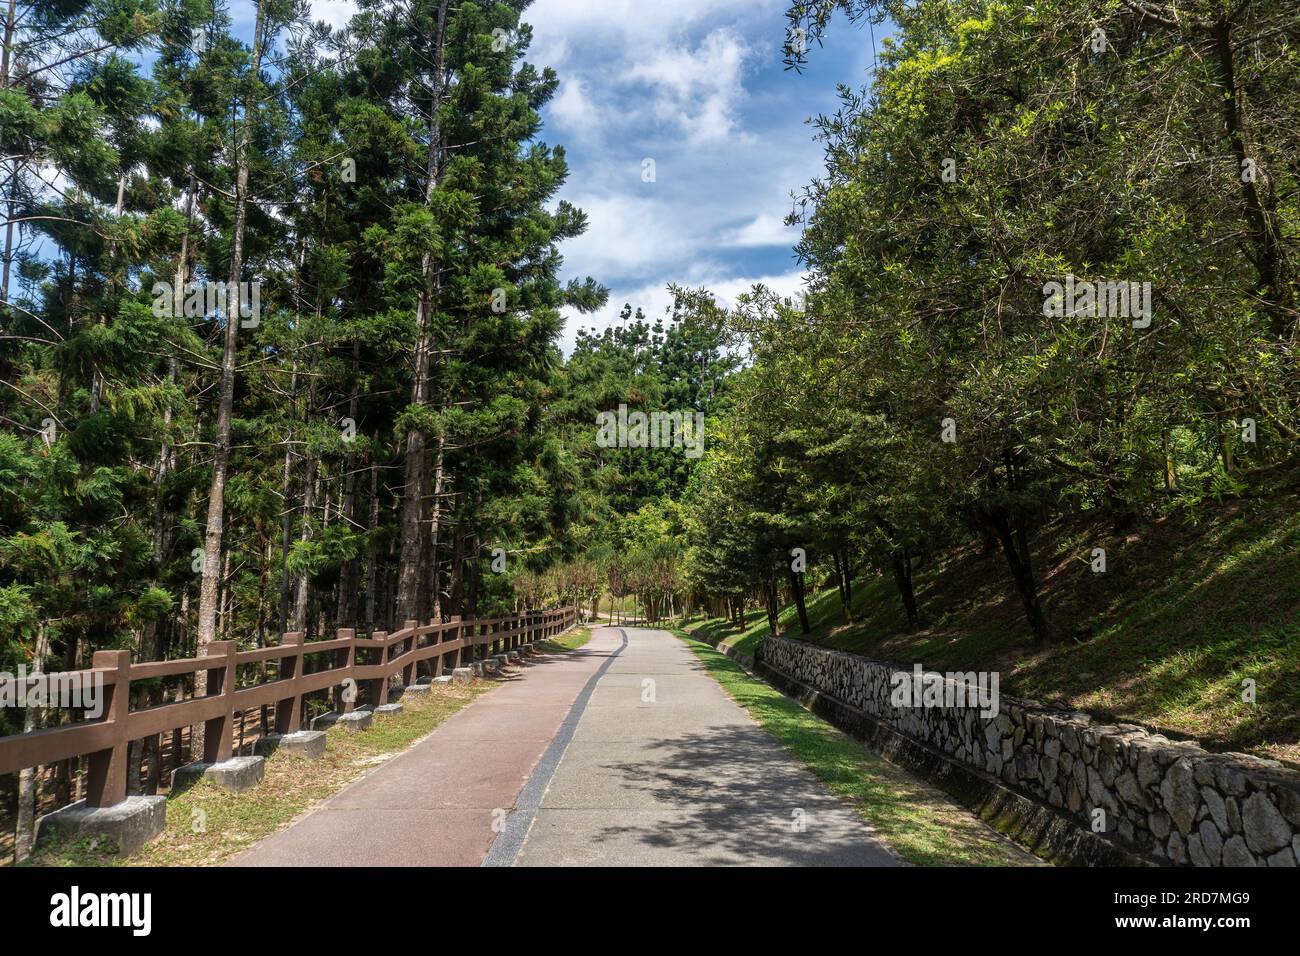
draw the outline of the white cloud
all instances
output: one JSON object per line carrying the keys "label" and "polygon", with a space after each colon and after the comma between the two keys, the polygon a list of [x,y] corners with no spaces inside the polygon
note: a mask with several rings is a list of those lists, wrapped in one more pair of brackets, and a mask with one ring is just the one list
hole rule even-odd
{"label": "white cloud", "polygon": [[752,248],[778,246],[785,247],[792,247],[799,237],[796,227],[786,226],[782,217],[767,213],[761,213],[743,226],[724,232],[721,239],[722,244],[735,248]]}
{"label": "white cloud", "polygon": [[588,137],[600,129],[603,120],[602,113],[589,97],[584,81],[580,77],[561,81],[559,91],[550,104],[550,115],[561,128]]}
{"label": "white cloud", "polygon": [[331,26],[338,29],[346,25],[358,9],[354,0],[311,0],[311,12],[313,21],[323,20]]}
{"label": "white cloud", "polygon": [[[745,94],[742,78],[751,49],[731,28],[720,28],[710,32],[694,49],[684,45],[661,48],[645,55],[624,74],[623,83],[645,85],[649,111],[659,120],[676,124],[686,135],[690,145],[697,146],[716,143],[727,139],[738,128],[737,109]],[[634,93],[630,96],[635,103],[638,95]]]}
{"label": "white cloud", "polygon": [[[707,229],[700,228],[704,224],[679,216],[680,210],[674,205],[659,201],[654,193],[639,196],[630,191],[606,193],[602,195],[573,193],[566,196],[587,214],[590,226],[582,236],[565,242],[561,249],[569,272],[599,277],[611,275],[634,278],[666,273],[695,256],[707,239]],[[626,180],[640,182],[630,170]]]}
{"label": "white cloud", "polygon": [[523,19],[533,25],[536,42],[534,50],[540,63],[557,66],[570,56],[586,61],[597,47],[608,50],[612,44],[621,48],[618,52],[625,59],[638,60],[646,51],[667,46],[688,35],[701,24],[725,19],[734,20],[784,8],[786,0],[656,0],[652,4],[642,0],[538,0],[525,11]]}
{"label": "white cloud", "polygon": [[757,284],[761,284],[781,296],[789,297],[803,290],[806,273],[802,270],[795,270],[786,273],[755,277],[719,277],[713,282],[706,285],[719,303],[728,306],[734,305],[740,294],[748,292]]}
{"label": "white cloud", "polygon": [[[673,300],[666,284],[650,283],[612,297],[603,309],[584,315],[566,309],[566,323],[560,345],[565,354],[572,352],[578,328],[599,331],[618,324],[623,304],[630,304],[634,313],[640,307],[648,323],[663,317],[672,305]],[[720,273],[699,276],[695,281],[683,281],[678,284],[688,288],[704,288],[709,290],[720,305],[727,307],[733,306],[740,295],[749,291],[757,284],[761,284],[782,296],[790,296],[803,289],[805,273],[800,269],[785,273],[752,277],[742,276],[731,276]]]}

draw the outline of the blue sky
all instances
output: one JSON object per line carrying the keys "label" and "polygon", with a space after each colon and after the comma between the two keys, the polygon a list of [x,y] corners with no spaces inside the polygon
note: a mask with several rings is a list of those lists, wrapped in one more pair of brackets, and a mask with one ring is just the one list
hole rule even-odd
{"label": "blue sky", "polygon": [[[610,289],[609,305],[596,315],[569,317],[561,345],[569,352],[578,326],[601,327],[615,321],[624,302],[656,315],[668,304],[667,283],[707,287],[726,303],[758,280],[786,294],[800,287],[801,272],[791,250],[798,232],[781,224],[791,206],[790,195],[821,171],[821,152],[806,119],[835,108],[837,83],[858,87],[867,82],[874,54],[871,28],[837,21],[824,48],[813,50],[810,65],[801,75],[783,69],[781,58],[787,0],[537,0],[524,16],[535,30],[531,61],[554,68],[562,80],[558,95],[546,109],[543,141],[564,144],[572,172],[561,196],[586,210],[591,223],[587,235],[564,244],[565,278],[591,275]],[[350,0],[313,0],[314,15],[339,26],[353,10]],[[231,11],[237,22],[251,22],[251,1],[234,0]],[[643,182],[643,161],[654,160],[655,182]]]}
{"label": "blue sky", "polygon": [[[836,108],[836,83],[865,83],[872,61],[871,34],[842,22],[802,76],[782,69],[781,47],[786,31],[785,0],[539,0],[525,15],[535,30],[534,60],[557,69],[563,85],[546,112],[546,138],[565,145],[573,173],[562,195],[589,213],[589,233],[563,246],[567,269],[574,275],[591,274],[611,290],[609,307],[594,316],[574,316],[567,324],[563,343],[567,352],[578,325],[600,327],[614,320],[625,301],[655,315],[668,304],[667,282],[707,287],[726,302],[758,280],[786,293],[801,286],[801,272],[791,250],[798,232],[781,224],[791,207],[790,195],[821,171],[821,152],[806,118]],[[655,183],[642,182],[643,160],[655,160]]]}

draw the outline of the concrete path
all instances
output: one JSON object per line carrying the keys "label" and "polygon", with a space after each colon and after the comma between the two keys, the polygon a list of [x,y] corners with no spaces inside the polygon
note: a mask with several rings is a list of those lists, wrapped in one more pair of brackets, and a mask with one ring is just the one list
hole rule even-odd
{"label": "concrete path", "polygon": [[560,728],[580,692],[621,641],[616,633],[593,640],[574,653],[530,657],[522,667],[511,667],[504,685],[481,697],[446,720],[428,738],[355,781],[289,827],[264,840],[229,861],[233,866],[477,866],[483,860],[505,815]]}
{"label": "concrete path", "polygon": [[599,678],[543,796],[513,862],[519,865],[900,865],[848,804],[830,792],[720,688],[685,644],[663,630],[602,628],[596,633],[604,647],[613,635],[626,633],[628,642]]}
{"label": "concrete path", "polygon": [[687,647],[666,631],[598,627],[586,647],[570,654],[534,658],[516,677],[451,717],[424,741],[355,782],[302,819],[235,858],[232,865],[263,866],[518,865],[899,865],[848,804],[831,793],[723,692]]}

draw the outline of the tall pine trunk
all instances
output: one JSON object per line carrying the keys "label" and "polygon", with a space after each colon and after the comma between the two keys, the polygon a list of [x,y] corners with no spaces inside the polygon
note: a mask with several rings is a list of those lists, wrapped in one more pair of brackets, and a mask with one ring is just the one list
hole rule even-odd
{"label": "tall pine trunk", "polygon": [[368,630],[373,631],[376,625],[377,603],[376,585],[377,569],[377,558],[375,546],[375,539],[379,521],[378,465],[372,460],[369,465],[370,489],[370,503],[366,557],[365,594],[365,620]]}
{"label": "tall pine trunk", "polygon": [[[23,768],[18,774],[17,812],[14,851],[14,862],[24,862],[30,855],[35,841],[35,826],[39,786],[39,767]],[[48,652],[45,621],[39,624],[32,671],[33,675],[42,673],[44,658]],[[26,707],[24,714],[23,733],[29,733],[37,729],[41,722],[41,709],[37,707]]]}
{"label": "tall pine trunk", "polygon": [[[336,615],[336,627],[355,627],[357,612],[358,571],[359,563],[356,558],[347,558],[342,563],[339,576]],[[344,468],[342,498],[339,515],[347,530],[354,530],[356,526],[355,520],[358,461],[357,455],[350,450],[344,460]],[[359,369],[360,342],[354,342],[352,353],[352,388],[349,400],[348,416],[355,423],[359,405]]]}
{"label": "tall pine trunk", "polygon": [[[0,312],[6,311],[13,253],[14,221],[15,215],[14,201],[17,196],[19,173],[22,166],[22,158],[13,157],[3,209],[6,220],[0,280]],[[3,49],[0,53],[0,89],[7,89],[9,85],[12,46],[14,38],[16,22],[16,0],[8,0],[5,24]]]}
{"label": "tall pine trunk", "polygon": [[[309,452],[303,482],[300,531],[299,535],[300,541],[306,542],[310,537],[310,524],[315,503],[317,462]],[[309,631],[308,605],[310,593],[310,573],[305,568],[298,576],[295,587],[294,605],[291,617],[290,630]]]}
{"label": "tall pine trunk", "polygon": [[[423,619],[428,607],[428,576],[425,571],[428,552],[429,528],[427,524],[428,449],[425,436],[419,427],[412,426],[405,435],[405,470],[399,530],[401,544],[397,577],[396,615],[399,620]],[[431,395],[432,360],[440,279],[438,264],[431,252],[426,252],[422,258],[422,285],[417,304],[417,341],[413,359],[412,405],[428,406]],[[436,34],[429,78],[428,134],[429,138],[426,168],[425,206],[431,205],[440,175],[442,133],[439,116],[443,97],[443,58],[448,0],[441,0],[438,7]]]}
{"label": "tall pine trunk", "polygon": [[441,506],[445,483],[445,437],[440,433],[436,440],[433,464],[433,492],[430,521],[429,570],[430,618],[436,621],[442,620],[441,579],[441,568],[439,554],[442,510]]}
{"label": "tall pine trunk", "polygon": [[[249,112],[257,101],[257,79],[260,73],[266,29],[266,3],[257,2],[251,66],[252,95],[245,96],[243,113],[234,125],[235,174],[234,179],[234,211],[231,230],[231,254],[225,314],[225,330],[214,444],[213,471],[209,493],[197,630],[197,652],[202,655],[206,646],[216,639],[218,604],[224,525],[224,497],[230,452],[239,322],[239,283],[242,275],[249,172],[248,150],[251,131]],[[199,670],[195,675],[195,697],[206,696],[207,671]],[[192,749],[201,757],[203,725],[195,725]]]}

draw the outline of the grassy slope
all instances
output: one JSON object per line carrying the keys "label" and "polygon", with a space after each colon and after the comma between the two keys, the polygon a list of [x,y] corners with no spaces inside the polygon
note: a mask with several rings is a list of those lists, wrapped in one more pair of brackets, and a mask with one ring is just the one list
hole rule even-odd
{"label": "grassy slope", "polygon": [[549,653],[561,652],[578,649],[587,643],[591,636],[591,627],[579,627],[548,640],[539,645],[539,649]]}
{"label": "grassy slope", "polygon": [[[1300,764],[1300,515],[1293,506],[1267,508],[1246,501],[1225,506],[1214,519],[1194,526],[1171,517],[1122,535],[1083,520],[1053,525],[1035,540],[1033,555],[1046,609],[1056,634],[1045,648],[1033,648],[1000,552],[984,557],[976,545],[955,550],[916,572],[916,588],[923,615],[923,628],[909,635],[900,626],[901,606],[891,579],[880,577],[855,582],[853,625],[844,625],[834,588],[816,594],[809,607],[814,642],[885,659],[943,670],[997,670],[1004,692],[1044,700],[1059,700],[1100,715],[1194,736],[1213,749],[1246,750]],[[755,610],[740,630],[715,621],[688,625],[690,633],[752,653],[766,632],[766,616]],[[1094,546],[1107,549],[1107,573],[1093,575],[1087,561]],[[797,635],[797,621],[792,606],[781,611],[781,628]],[[1256,703],[1240,700],[1245,677],[1256,681]]]}
{"label": "grassy slope", "polygon": [[1038,862],[971,814],[955,805],[943,794],[865,750],[862,746],[765,683],[749,676],[739,666],[705,644],[689,639],[685,640],[723,689],[837,794],[849,800],[860,815],[906,861],[920,865],[1030,865]]}

